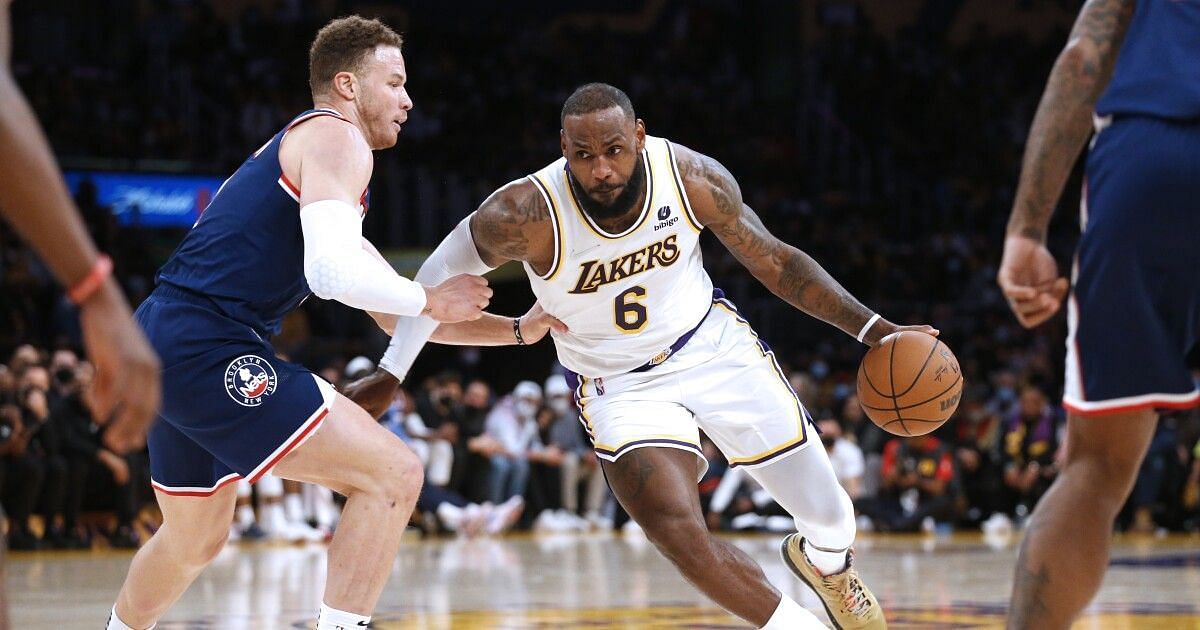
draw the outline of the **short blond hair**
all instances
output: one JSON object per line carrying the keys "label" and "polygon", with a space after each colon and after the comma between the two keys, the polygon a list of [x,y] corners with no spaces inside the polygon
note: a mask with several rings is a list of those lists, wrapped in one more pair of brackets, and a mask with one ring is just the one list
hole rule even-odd
{"label": "short blond hair", "polygon": [[402,47],[403,37],[377,19],[366,19],[357,15],[352,15],[332,20],[317,33],[309,52],[309,81],[311,90],[314,95],[325,93],[329,89],[331,81],[336,74],[344,71],[357,72],[365,57],[381,45]]}

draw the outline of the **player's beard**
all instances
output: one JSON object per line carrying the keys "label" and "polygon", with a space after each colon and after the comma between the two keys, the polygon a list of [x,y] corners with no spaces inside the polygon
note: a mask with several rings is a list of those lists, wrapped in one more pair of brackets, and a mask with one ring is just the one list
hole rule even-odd
{"label": "player's beard", "polygon": [[569,180],[576,197],[584,211],[594,220],[601,221],[614,219],[622,216],[629,212],[638,200],[645,187],[646,182],[643,156],[639,155],[633,172],[621,193],[610,203],[606,204],[593,198],[585,191],[572,174]]}

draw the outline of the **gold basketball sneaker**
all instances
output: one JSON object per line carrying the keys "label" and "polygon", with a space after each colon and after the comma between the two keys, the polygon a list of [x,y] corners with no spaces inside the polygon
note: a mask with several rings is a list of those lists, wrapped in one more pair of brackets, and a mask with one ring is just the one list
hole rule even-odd
{"label": "gold basketball sneaker", "polygon": [[803,537],[796,532],[785,538],[781,546],[781,551],[784,562],[792,572],[819,596],[830,619],[838,630],[885,630],[887,626],[882,609],[871,592],[862,581],[853,566],[853,552],[847,553],[847,566],[839,572],[823,576],[811,563],[802,549]]}

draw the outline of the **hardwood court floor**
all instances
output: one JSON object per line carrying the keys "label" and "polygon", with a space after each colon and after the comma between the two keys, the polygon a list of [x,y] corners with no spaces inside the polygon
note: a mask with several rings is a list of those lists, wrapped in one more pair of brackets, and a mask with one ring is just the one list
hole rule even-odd
{"label": "hardwood court floor", "polygon": [[[643,537],[615,534],[514,536],[503,540],[406,540],[380,603],[375,626],[382,629],[519,628],[746,628],[692,590]],[[858,545],[860,571],[886,608],[891,628],[1001,628],[1017,540],[986,541],[976,534],[942,537],[861,535]],[[324,545],[286,546],[271,544],[242,544],[229,546],[158,626],[161,630],[311,628],[325,574]],[[1200,629],[1200,536],[1119,539],[1102,593],[1076,628],[1153,629]],[[7,583],[14,629],[100,629],[131,558],[125,551],[10,553]],[[777,557],[780,536],[758,535],[730,538],[764,566],[771,581],[822,617],[817,599],[786,571]]]}

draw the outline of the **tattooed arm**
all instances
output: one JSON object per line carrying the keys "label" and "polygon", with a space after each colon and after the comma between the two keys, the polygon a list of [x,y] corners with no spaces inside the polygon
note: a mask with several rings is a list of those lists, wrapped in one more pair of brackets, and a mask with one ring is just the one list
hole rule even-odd
{"label": "tattooed arm", "polygon": [[1069,286],[1066,278],[1059,276],[1056,263],[1044,244],[1050,219],[1071,170],[1090,133],[1092,112],[1100,95],[1110,80],[1125,33],[1134,10],[1134,0],[1088,0],[1074,26],[1067,44],[1056,60],[1034,119],[1027,142],[1020,177],[1008,226],[998,282],[1018,319],[1026,327],[1036,326],[1056,313]]}
{"label": "tattooed arm", "polygon": [[534,184],[526,178],[511,183],[493,193],[471,217],[471,234],[480,256],[487,265],[495,267],[509,260],[527,262],[537,270],[548,270],[553,261],[553,227],[546,202]]}
{"label": "tattooed arm", "polygon": [[[416,276],[418,281],[466,272],[479,273],[510,260],[526,261],[537,270],[548,270],[553,261],[553,227],[546,203],[531,181],[523,179],[511,183],[493,193],[470,218],[451,233],[422,267]],[[510,319],[486,315],[478,321],[460,325],[440,325],[426,317],[400,317],[396,323],[391,342],[374,373],[350,384],[344,390],[345,394],[377,418],[385,411],[423,346],[429,339],[450,344],[489,345],[510,344],[516,342]],[[522,333],[529,344],[542,337],[548,328],[560,328],[562,324],[536,307],[521,322]]]}
{"label": "tattooed arm", "polygon": [[1008,228],[1008,235],[1017,234],[1036,241],[1045,241],[1048,223],[1070,171],[1090,133],[1093,110],[1100,95],[1110,80],[1126,29],[1134,9],[1134,0],[1089,0],[1081,11],[1065,47],[1056,60],[1034,119],[1027,142],[1016,196]]}
{"label": "tattooed arm", "polygon": [[[775,237],[764,226],[755,212],[744,203],[739,186],[731,174],[716,160],[677,145],[679,166],[689,200],[698,219],[713,232],[740,262],[765,286],[782,299],[804,312],[838,328],[855,338],[873,315],[872,311],[863,305],[807,254]],[[870,346],[892,332],[910,329],[935,334],[935,330],[927,326],[900,327],[884,319],[878,319],[864,337],[863,342]]]}

